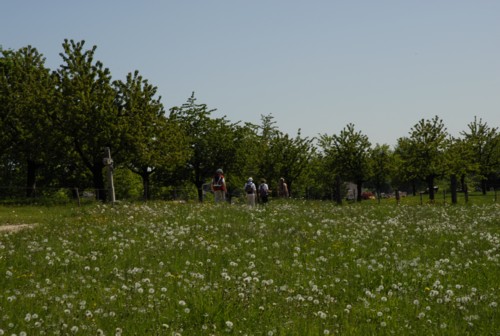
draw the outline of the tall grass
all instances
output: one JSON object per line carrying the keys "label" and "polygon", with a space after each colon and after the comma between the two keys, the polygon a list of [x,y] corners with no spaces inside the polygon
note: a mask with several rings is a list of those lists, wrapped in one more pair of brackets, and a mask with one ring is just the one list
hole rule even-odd
{"label": "tall grass", "polygon": [[99,205],[76,208],[0,208],[2,219],[16,211],[19,224],[27,218],[39,225],[21,232],[0,232],[0,334],[11,335],[325,335],[331,334],[354,335],[386,334],[409,335],[493,335],[500,330],[499,302],[500,298],[500,206],[496,204],[461,206],[419,206],[367,203],[340,207],[328,202],[275,202],[253,209],[240,205],[188,204],[162,203]]}

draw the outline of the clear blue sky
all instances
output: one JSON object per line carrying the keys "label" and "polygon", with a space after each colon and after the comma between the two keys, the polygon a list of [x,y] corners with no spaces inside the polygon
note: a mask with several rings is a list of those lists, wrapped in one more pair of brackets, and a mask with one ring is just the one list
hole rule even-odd
{"label": "clear blue sky", "polygon": [[368,136],[371,142],[393,145],[399,137],[405,136],[420,119],[440,116],[452,135],[458,136],[476,116],[494,127],[500,126],[500,0],[402,0],[326,1],[262,0],[247,1],[229,0],[84,0],[7,0],[2,3],[0,14],[0,43],[4,49],[17,49],[29,45],[36,47],[47,59],[46,65],[55,71],[62,62],[61,57],[63,39],[85,40],[88,48],[97,45],[96,58],[111,70],[114,79],[124,79],[127,73],[137,70],[157,88],[166,109],[183,104],[194,90],[198,102],[218,111],[213,116],[226,115],[229,120],[260,123],[260,116],[272,114],[280,130],[294,136],[300,127],[303,136],[313,137],[319,134],[338,134],[349,122]]}

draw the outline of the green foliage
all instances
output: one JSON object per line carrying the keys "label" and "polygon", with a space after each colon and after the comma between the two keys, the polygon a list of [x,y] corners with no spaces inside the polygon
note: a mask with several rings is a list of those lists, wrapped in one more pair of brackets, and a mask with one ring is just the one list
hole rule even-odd
{"label": "green foliage", "polygon": [[121,149],[122,132],[119,112],[115,102],[115,92],[111,84],[111,72],[99,61],[94,61],[96,46],[88,50],[85,49],[85,41],[77,42],[65,40],[63,44],[64,53],[60,54],[64,63],[57,71],[59,95],[65,98],[58,101],[60,105],[55,118],[55,126],[60,133],[78,156],[81,162],[92,174],[94,188],[99,191],[98,195],[101,200],[106,200],[106,193],[104,188],[103,167],[104,147],[110,147],[113,153],[119,153]]}
{"label": "green foliage", "polygon": [[496,174],[497,178],[498,178],[500,171],[500,135],[498,132],[498,127],[491,127],[480,119],[478,121],[476,116],[473,121],[468,126],[468,130],[461,133],[464,137],[464,141],[470,150],[471,158],[481,181],[481,187],[484,194],[487,188],[486,181],[490,176]]}
{"label": "green foliage", "polygon": [[323,150],[323,154],[328,161],[333,173],[345,181],[351,181],[357,184],[358,191],[357,194],[358,201],[361,201],[361,192],[363,183],[368,180],[370,174],[369,155],[370,143],[367,136],[362,134],[360,131],[356,132],[353,124],[349,124],[337,135],[324,135],[320,137],[320,145]]}
{"label": "green foliage", "polygon": [[85,41],[63,40],[62,66],[52,71],[45,67],[45,58],[31,45],[16,51],[0,49],[0,196],[11,197],[51,194],[48,190],[68,189],[91,190],[102,200],[106,199],[103,156],[105,147],[111,148],[115,168],[128,173],[119,177],[120,197],[137,198],[136,178],[129,188],[128,169],[141,177],[142,198],[170,198],[182,189],[191,191],[194,185],[199,200],[206,199],[203,189],[217,168],[224,168],[230,196],[238,196],[247,178],[251,176],[256,180],[266,178],[271,189],[275,189],[279,179],[284,177],[294,197],[335,198],[340,204],[345,191],[344,182],[357,183],[359,198],[363,187],[387,191],[396,189],[417,191],[429,189],[429,198],[433,198],[434,180],[446,185],[451,183],[463,190],[478,183],[483,192],[500,185],[500,137],[498,129],[475,117],[458,139],[449,138],[443,123],[437,116],[430,120],[421,120],[412,128],[408,137],[400,138],[393,151],[386,145],[371,146],[368,138],[349,124],[338,134],[321,136],[317,139],[302,136],[300,129],[294,137],[280,131],[272,115],[261,116],[261,125],[213,117],[214,110],[196,102],[194,92],[182,106],[171,108],[167,117],[156,88],[136,71],[129,73],[124,80],[112,80],[111,71],[95,59],[97,47],[86,48]]}
{"label": "green foliage", "polygon": [[34,48],[30,46],[15,51],[5,51],[0,73],[0,123],[2,131],[2,145],[0,145],[0,155],[5,154],[9,150],[16,163],[25,164],[26,170],[25,183],[28,197],[33,194],[36,183],[37,171],[43,166],[50,166],[52,161],[55,157],[53,149],[56,143],[55,138],[46,135],[47,130],[52,128],[51,114],[54,108],[55,88],[53,78],[50,74],[49,69],[45,67],[45,58]]}
{"label": "green foliage", "polygon": [[276,128],[272,115],[262,116],[262,124],[259,128],[260,133],[259,140],[259,153],[256,158],[259,168],[259,177],[265,178],[272,189],[277,189],[277,185],[280,178],[284,178],[288,186],[290,194],[296,194],[293,186],[305,171],[309,164],[314,153],[315,149],[312,144],[314,139],[305,138],[301,136],[299,129],[295,138],[281,132]]}
{"label": "green foliage", "polygon": [[186,161],[190,154],[187,138],[180,126],[172,120],[166,118],[160,99],[155,98],[157,88],[152,86],[136,71],[133,75],[129,72],[126,82],[114,81],[117,93],[117,101],[122,131],[124,152],[122,156],[127,167],[133,172],[141,176],[143,184],[143,198],[147,200],[150,196],[150,176],[160,169],[170,169],[184,166]]}
{"label": "green foliage", "polygon": [[133,173],[130,169],[119,167],[114,169],[113,176],[114,174],[114,183],[116,199],[119,200],[139,200],[143,195],[143,187],[140,176]]}
{"label": "green foliage", "polygon": [[372,182],[379,196],[382,191],[389,192],[388,187],[390,184],[390,178],[395,170],[395,158],[393,153],[390,149],[388,145],[381,145],[377,144],[374,148],[369,151],[369,162],[371,174],[370,178],[370,182]]}
{"label": "green foliage", "polygon": [[422,119],[410,130],[410,137],[398,139],[398,153],[402,161],[403,174],[408,179],[422,179],[426,181],[429,192],[429,198],[432,202],[434,198],[434,178],[444,175],[445,169],[442,159],[448,143],[446,129],[441,119],[437,115],[433,119],[429,120]]}
{"label": "green foliage", "polygon": [[205,104],[197,104],[194,91],[188,101],[180,107],[173,107],[170,111],[170,119],[179,124],[188,136],[188,143],[191,150],[191,155],[187,162],[185,169],[189,172],[188,179],[197,187],[199,201],[203,201],[202,192],[202,187],[204,183],[208,182],[218,168],[223,168],[226,175],[230,172],[238,152],[237,148],[238,142],[235,137],[235,125],[230,123],[224,117],[220,118],[212,118],[211,115],[215,110],[209,110]]}

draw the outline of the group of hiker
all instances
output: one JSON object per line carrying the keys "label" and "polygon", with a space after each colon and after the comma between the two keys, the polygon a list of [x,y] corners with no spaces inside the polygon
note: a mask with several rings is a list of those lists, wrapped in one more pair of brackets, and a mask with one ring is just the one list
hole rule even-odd
{"label": "group of hiker", "polygon": [[[246,195],[246,201],[248,205],[252,207],[256,205],[256,201],[262,204],[269,202],[269,195],[271,191],[265,179],[261,179],[258,186],[254,183],[253,178],[249,177],[243,188]],[[215,202],[217,203],[225,201],[226,187],[226,183],[222,169],[217,169],[216,173],[213,178],[211,184],[211,188],[214,194]],[[284,178],[280,178],[278,185],[278,192],[277,190],[278,197],[284,198],[288,198],[289,196],[288,186]]]}

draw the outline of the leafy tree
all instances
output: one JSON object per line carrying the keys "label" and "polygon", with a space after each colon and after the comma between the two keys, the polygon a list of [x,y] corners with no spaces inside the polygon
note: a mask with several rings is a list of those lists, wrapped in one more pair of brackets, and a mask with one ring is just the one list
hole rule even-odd
{"label": "leafy tree", "polygon": [[10,89],[10,81],[13,64],[11,58],[2,49],[0,52],[0,129],[2,130],[0,133],[0,157],[4,155],[8,148],[10,148],[12,142],[10,137],[11,133],[7,131],[7,126],[9,122],[8,119],[11,113],[10,102],[9,103],[11,90]]}
{"label": "leafy tree", "polygon": [[11,57],[7,57],[4,51],[0,49],[0,131],[0,169],[1,173],[0,178],[0,183],[5,186],[7,185],[7,181],[13,181],[12,174],[12,160],[9,155],[12,154],[12,143],[11,134],[8,130],[9,119],[11,114],[10,101],[10,75],[13,67]]}
{"label": "leafy tree", "polygon": [[[187,102],[180,107],[174,107],[170,109],[170,119],[179,123],[188,136],[189,145],[192,153],[185,168],[188,175],[188,180],[192,182],[197,188],[199,202],[203,202],[203,186],[212,176],[217,168],[222,168],[226,176],[234,165],[237,151],[234,129],[235,125],[230,123],[224,117],[220,118],[211,118],[211,114],[216,110],[209,110],[205,104],[197,104],[196,99],[193,92]],[[230,182],[228,184],[230,188]]]}
{"label": "leafy tree", "polygon": [[276,160],[270,153],[271,144],[275,138],[279,137],[280,132],[272,115],[261,115],[261,124],[256,128],[256,132],[258,139],[258,143],[256,144],[258,149],[258,155],[256,155],[255,159],[257,163],[258,172],[257,173],[259,178],[263,178],[272,179],[274,174],[274,167]]}
{"label": "leafy tree", "polygon": [[280,133],[272,142],[267,153],[269,161],[275,162],[273,169],[269,176],[277,183],[282,176],[287,183],[290,195],[293,195],[294,191],[294,183],[301,175],[309,164],[315,149],[312,145],[313,140],[307,137],[303,138],[299,130],[296,136],[292,138],[287,134]]}
{"label": "leafy tree", "polygon": [[338,204],[342,204],[342,184],[339,168],[335,165],[336,151],[334,146],[332,137],[327,135],[320,135],[318,139],[318,151],[315,152],[311,160],[311,163],[308,169],[309,179],[308,178],[309,186],[307,193],[309,197],[335,200]]}
{"label": "leafy tree", "polygon": [[[497,165],[496,169],[494,169],[494,171],[492,174],[494,179],[492,181],[494,187],[498,189],[500,186],[500,165]],[[498,158],[500,158],[500,146],[496,146],[496,150],[494,155]],[[496,140],[494,140],[498,143],[500,143],[500,133],[497,133]]]}
{"label": "leafy tree", "polygon": [[103,172],[104,165],[103,160],[105,147],[110,147],[114,158],[120,152],[123,139],[119,112],[115,101],[116,93],[111,84],[111,75],[109,69],[105,68],[102,62],[93,60],[97,46],[93,46],[90,50],[85,50],[85,41],[77,42],[65,40],[63,45],[64,52],[60,54],[65,63],[57,70],[58,86],[60,97],[58,113],[55,119],[55,125],[63,138],[91,173],[94,187],[100,200],[106,200],[106,195]]}
{"label": "leafy tree", "polygon": [[54,139],[48,131],[51,127],[50,114],[53,109],[54,101],[55,84],[48,68],[45,67],[45,58],[35,48],[28,46],[15,51],[4,51],[0,76],[1,98],[2,104],[0,121],[2,125],[2,143],[7,144],[12,152],[11,158],[19,163],[26,162],[26,193],[28,197],[34,194],[36,183],[37,171],[44,163],[49,162],[52,154],[51,148],[54,143]]}
{"label": "leafy tree", "polygon": [[123,145],[125,149],[124,158],[127,163],[127,167],[142,178],[143,186],[143,196],[146,201],[150,198],[150,176],[160,168],[177,167],[183,165],[189,155],[187,139],[179,125],[165,117],[163,106],[159,98],[155,98],[157,89],[136,72],[127,74],[126,82],[118,81],[113,82],[116,88],[119,119],[122,127]]}
{"label": "leafy tree", "polygon": [[328,136],[324,134],[321,138],[321,142],[327,154],[330,158],[332,165],[336,167],[336,171],[339,178],[345,181],[353,181],[357,186],[357,201],[361,201],[362,188],[363,184],[370,177],[369,150],[371,145],[367,136],[360,132],[356,132],[353,124],[349,123],[338,135]]}
{"label": "leafy tree", "polygon": [[314,140],[307,137],[303,138],[299,129],[297,135],[293,137],[278,130],[271,114],[266,116],[261,116],[262,123],[259,128],[260,136],[259,152],[257,158],[259,169],[259,175],[270,181],[278,182],[281,177],[286,180],[290,194],[293,194],[293,184],[303,173],[309,164],[315,149],[313,145]]}
{"label": "leafy tree", "polygon": [[491,127],[480,119],[478,120],[476,116],[473,122],[468,124],[468,131],[460,132],[464,136],[464,140],[474,154],[472,158],[474,163],[476,163],[478,167],[479,178],[481,179],[481,189],[484,195],[486,194],[488,177],[499,171],[500,161],[500,156],[498,155],[500,146],[500,139],[498,131],[498,127]]}
{"label": "leafy tree", "polygon": [[420,180],[417,168],[418,166],[417,161],[419,160],[417,156],[413,155],[413,148],[410,139],[407,137],[402,137],[397,140],[397,144],[394,151],[394,170],[391,177],[392,185],[399,190],[403,190],[405,186],[410,185],[413,196],[415,196],[417,192],[417,185],[419,184]]}
{"label": "leafy tree", "polygon": [[441,119],[437,115],[433,119],[429,120],[422,119],[412,127],[409,138],[398,139],[398,144],[403,150],[404,155],[403,159],[406,166],[411,167],[410,174],[411,177],[417,177],[422,179],[426,182],[429,193],[429,200],[434,202],[434,182],[436,178],[444,174],[445,168],[443,161],[443,155],[446,149],[447,143],[447,134],[446,129]]}
{"label": "leafy tree", "polygon": [[380,198],[383,188],[389,184],[390,178],[395,167],[394,156],[390,149],[388,145],[381,145],[377,144],[374,148],[369,151],[369,163],[371,167],[371,174],[370,180],[373,184],[375,188],[378,198]]}
{"label": "leafy tree", "polygon": [[[472,147],[468,146],[464,139],[452,138],[449,141],[449,145],[445,153],[444,160],[450,180],[450,188],[452,201],[453,205],[457,203],[457,193],[459,178],[464,181],[467,175],[477,170],[477,164],[474,163],[473,158],[474,155],[472,151]],[[463,181],[462,186],[465,193],[467,190]]]}
{"label": "leafy tree", "polygon": [[230,166],[231,172],[231,193],[238,194],[243,190],[241,189],[249,177],[256,177],[260,175],[259,170],[259,159],[261,155],[260,139],[258,133],[258,126],[251,123],[246,123],[242,125],[239,124],[233,125],[234,147],[235,152]]}

